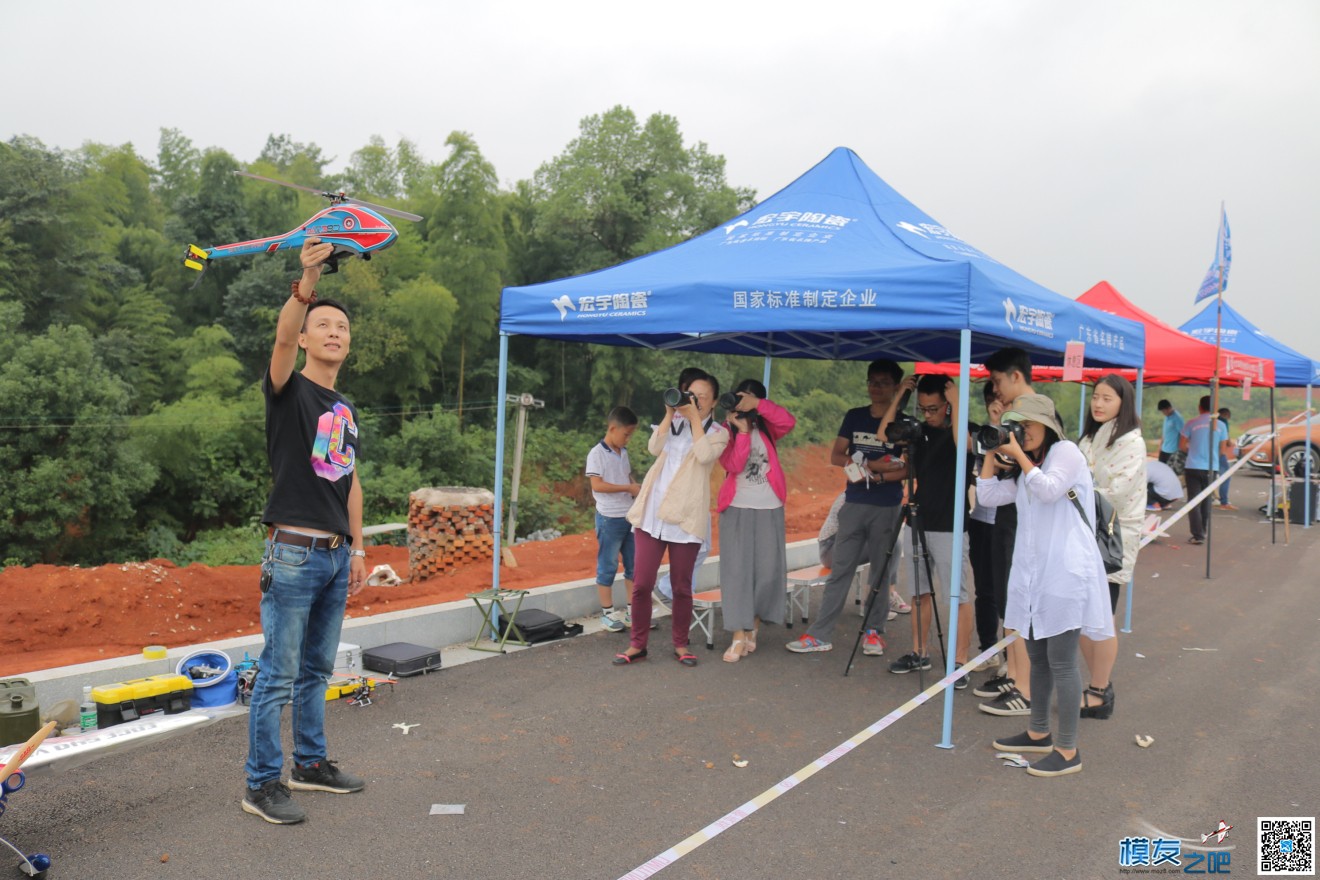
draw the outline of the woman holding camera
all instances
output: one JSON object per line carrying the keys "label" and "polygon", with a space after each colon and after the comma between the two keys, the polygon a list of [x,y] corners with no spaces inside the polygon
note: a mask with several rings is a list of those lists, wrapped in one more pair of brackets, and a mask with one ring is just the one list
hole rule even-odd
{"label": "woman holding camera", "polygon": [[666,394],[666,414],[647,443],[650,454],[658,456],[647,473],[627,517],[634,527],[635,554],[632,598],[630,647],[613,658],[614,665],[626,665],[646,659],[652,609],[652,593],[661,559],[668,553],[673,594],[672,615],[672,643],[676,660],[687,668],[697,665],[697,658],[688,649],[692,612],[692,584],[696,558],[710,525],[710,472],[728,443],[729,433],[711,417],[719,391],[717,379],[702,371],[695,371],[695,376],[680,384],[677,395]]}
{"label": "woman holding camera", "polygon": [[[1066,440],[1052,401],[1042,394],[1021,394],[1002,418],[1007,429],[997,455],[986,455],[977,484],[978,502],[989,507],[1016,504],[1019,517],[1009,578],[1005,628],[1022,634],[1030,661],[1031,709],[1029,730],[1021,734],[996,740],[993,747],[1007,751],[1045,753],[1045,757],[1027,767],[1030,775],[1049,777],[1070,774],[1082,770],[1077,738],[1082,686],[1078,660],[1079,640],[1082,635],[1098,640],[1114,638],[1112,615],[1107,609],[1107,578],[1092,525],[1079,514],[1068,495],[1074,494],[1084,510],[1094,510],[1093,481],[1084,456],[1076,445]],[[1058,737],[1050,733],[1050,707],[1056,692],[1058,699]],[[995,479],[997,469],[1021,469],[1013,479]],[[1014,464],[1004,466],[999,455],[1007,456]]]}
{"label": "woman holding camera", "polygon": [[733,634],[732,644],[722,657],[728,663],[754,652],[760,623],[783,623],[787,577],[784,507],[787,483],[776,450],[779,440],[793,430],[796,420],[787,410],[767,399],[765,385],[754,379],[745,379],[720,404],[732,407],[725,425],[731,438],[719,460],[727,474],[717,496],[721,542],[720,568],[724,627]]}
{"label": "woman holding camera", "polygon": [[[1132,384],[1118,374],[1106,374],[1096,384],[1078,445],[1093,473],[1095,488],[1114,508],[1123,543],[1123,569],[1108,576],[1111,612],[1116,612],[1121,587],[1131,580],[1137,556],[1146,500],[1146,451]],[[1117,637],[1097,641],[1083,637],[1079,646],[1090,673],[1090,682],[1083,693],[1081,716],[1102,719],[1111,717],[1114,707],[1114,692],[1110,676],[1117,657]]]}

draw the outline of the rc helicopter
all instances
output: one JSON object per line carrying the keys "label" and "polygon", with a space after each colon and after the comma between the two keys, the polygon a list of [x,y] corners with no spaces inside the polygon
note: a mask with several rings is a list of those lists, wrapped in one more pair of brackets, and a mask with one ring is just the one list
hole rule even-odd
{"label": "rc helicopter", "polygon": [[338,272],[338,261],[345,257],[371,258],[372,254],[390,247],[398,238],[397,230],[381,215],[387,215],[413,221],[422,221],[422,216],[349,197],[344,191],[330,192],[282,181],[243,171],[234,171],[238,175],[322,196],[330,200],[330,206],[318,212],[298,228],[282,235],[205,248],[189,244],[183,259],[184,266],[204,273],[212,260],[235,256],[301,248],[307,237],[314,236],[335,246],[326,263],[324,273]]}

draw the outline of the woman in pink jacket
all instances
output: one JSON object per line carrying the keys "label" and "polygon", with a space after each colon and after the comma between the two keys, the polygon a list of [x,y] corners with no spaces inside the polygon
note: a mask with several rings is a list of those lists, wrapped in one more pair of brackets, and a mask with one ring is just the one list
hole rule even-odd
{"label": "woman in pink jacket", "polygon": [[754,651],[760,623],[783,623],[787,577],[784,506],[787,486],[776,448],[778,442],[794,428],[796,419],[788,411],[767,399],[763,383],[747,378],[734,389],[738,402],[725,423],[731,438],[719,461],[727,474],[718,494],[717,508],[720,520],[720,570],[724,627],[733,634],[732,644],[722,658],[733,663]]}

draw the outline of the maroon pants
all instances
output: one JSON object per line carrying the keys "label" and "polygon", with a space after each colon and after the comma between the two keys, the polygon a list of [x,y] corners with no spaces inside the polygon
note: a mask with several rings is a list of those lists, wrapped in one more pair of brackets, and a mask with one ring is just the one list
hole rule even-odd
{"label": "maroon pants", "polygon": [[634,529],[635,558],[634,565],[634,581],[632,595],[630,645],[635,649],[646,649],[652,614],[652,594],[661,560],[668,550],[672,591],[672,642],[675,649],[688,646],[692,614],[692,582],[696,558],[701,547],[700,543],[674,543],[660,540],[640,529]]}

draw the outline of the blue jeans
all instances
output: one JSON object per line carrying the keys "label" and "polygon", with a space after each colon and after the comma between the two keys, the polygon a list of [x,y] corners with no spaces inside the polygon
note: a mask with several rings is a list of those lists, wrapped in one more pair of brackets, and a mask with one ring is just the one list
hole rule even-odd
{"label": "blue jeans", "polygon": [[283,758],[280,731],[283,706],[292,702],[293,760],[303,766],[326,759],[325,723],[325,693],[338,649],[346,603],[350,556],[347,543],[331,550],[316,550],[267,540],[263,566],[270,565],[272,576],[268,591],[261,597],[261,622],[265,641],[251,700],[249,716],[249,752],[245,767],[248,786],[253,789],[282,776]]}
{"label": "blue jeans", "polygon": [[633,581],[635,550],[632,527],[626,517],[609,517],[596,512],[595,517],[595,524],[598,547],[596,583],[601,586],[613,586],[620,558],[622,557],[625,581]]}
{"label": "blue jeans", "polygon": [[[1218,492],[1221,505],[1227,505],[1229,502],[1229,486],[1231,482],[1231,478],[1223,481],[1218,488]],[[1230,463],[1226,455],[1220,454],[1219,459],[1219,474],[1223,474],[1227,472]]]}

